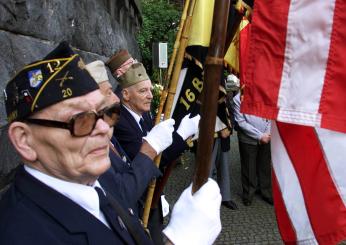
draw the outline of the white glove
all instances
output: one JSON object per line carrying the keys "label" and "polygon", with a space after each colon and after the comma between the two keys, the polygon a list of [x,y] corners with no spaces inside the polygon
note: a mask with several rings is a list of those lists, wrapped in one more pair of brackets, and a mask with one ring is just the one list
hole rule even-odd
{"label": "white glove", "polygon": [[199,122],[201,117],[198,115],[192,118],[190,118],[190,114],[187,114],[182,120],[180,124],[178,130],[177,128],[177,133],[185,140],[189,137],[197,133],[198,131]]}
{"label": "white glove", "polygon": [[192,184],[186,189],[184,191],[179,198],[173,209],[170,221],[167,227],[163,231],[167,238],[175,245],[186,244],[207,245],[211,244],[215,241],[221,230],[220,210],[221,198],[220,190],[217,183],[213,179],[209,178],[207,183],[206,183],[192,196]]}
{"label": "white glove", "polygon": [[143,137],[143,139],[147,141],[154,149],[157,153],[158,154],[164,150],[169,146],[172,144],[173,139],[172,134],[174,130],[174,123],[175,123],[174,119],[168,119],[158,124],[149,132],[148,132],[147,136]]}

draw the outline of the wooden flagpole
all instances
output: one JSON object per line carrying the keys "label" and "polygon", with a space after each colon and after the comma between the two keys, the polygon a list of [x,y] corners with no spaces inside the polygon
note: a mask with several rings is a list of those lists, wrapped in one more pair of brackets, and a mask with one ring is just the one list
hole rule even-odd
{"label": "wooden flagpole", "polygon": [[192,188],[192,192],[195,193],[208,179],[211,166],[211,157],[214,138],[213,139],[217,112],[217,103],[219,91],[219,86],[224,62],[225,46],[228,18],[231,0],[224,0],[222,1],[215,1],[211,39],[205,64],[204,86],[202,94],[201,117],[196,159],[196,165]]}
{"label": "wooden flagpole", "polygon": [[[183,28],[181,40],[178,51],[176,61],[174,64],[174,71],[169,87],[166,104],[164,114],[164,120],[170,117],[173,102],[179,77],[186,47],[188,42],[193,12],[196,0],[191,0],[188,9],[188,15],[186,19],[186,22]],[[154,179],[148,187],[147,196],[145,204],[144,211],[142,218],[144,228],[147,228],[151,205],[156,183]],[[155,163],[158,168],[161,158],[161,154],[155,158]]]}

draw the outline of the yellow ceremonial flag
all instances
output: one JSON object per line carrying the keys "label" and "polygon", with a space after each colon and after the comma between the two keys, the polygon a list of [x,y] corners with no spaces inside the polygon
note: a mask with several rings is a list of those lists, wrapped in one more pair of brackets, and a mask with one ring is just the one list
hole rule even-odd
{"label": "yellow ceremonial flag", "polygon": [[194,10],[192,19],[191,28],[188,45],[189,46],[199,45],[205,47],[209,47],[211,34],[213,17],[214,6],[215,0],[197,0]]}
{"label": "yellow ceremonial flag", "polygon": [[235,73],[239,74],[239,50],[240,46],[239,39],[240,33],[249,23],[249,21],[247,19],[243,18],[243,19],[240,23],[239,27],[225,55],[224,59],[227,64],[231,67],[234,72]]}

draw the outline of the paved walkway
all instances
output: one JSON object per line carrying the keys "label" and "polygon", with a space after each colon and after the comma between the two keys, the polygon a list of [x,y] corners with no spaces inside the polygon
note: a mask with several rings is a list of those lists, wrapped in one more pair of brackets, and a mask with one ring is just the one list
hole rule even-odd
{"label": "paved walkway", "polygon": [[[280,237],[278,230],[273,207],[263,201],[259,197],[255,197],[251,206],[247,207],[242,204],[241,199],[240,167],[240,163],[237,140],[237,138],[234,134],[231,138],[231,160],[230,164],[231,178],[231,189],[233,197],[231,198],[238,204],[238,210],[231,210],[222,206],[221,211],[222,227],[222,231],[215,244],[276,244],[281,245],[283,243]],[[187,153],[182,156],[183,163],[176,166],[165,188],[166,198],[172,206],[179,196],[183,189],[187,187],[192,180],[191,176],[194,168],[194,158],[191,153]]]}

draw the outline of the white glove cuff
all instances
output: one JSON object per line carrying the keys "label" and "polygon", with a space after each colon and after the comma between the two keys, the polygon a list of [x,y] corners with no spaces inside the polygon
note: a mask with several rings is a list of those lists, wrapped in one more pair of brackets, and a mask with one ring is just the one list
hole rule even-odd
{"label": "white glove cuff", "polygon": [[217,183],[213,180],[209,179],[207,183],[201,187],[202,188],[193,195],[191,193],[192,185],[185,189],[173,209],[171,219],[169,223],[163,232],[170,241],[176,245],[184,244],[199,245],[211,245],[216,239],[221,230],[220,214],[221,194]]}
{"label": "white glove cuff", "polygon": [[179,127],[176,132],[178,133],[176,134],[179,134],[184,141],[191,135],[186,135],[186,131],[182,128],[184,127]]}
{"label": "white glove cuff", "polygon": [[177,245],[179,244],[176,240],[174,243],[172,238],[174,237],[174,229],[171,228],[171,227],[167,227],[162,231],[169,241],[170,240],[173,244]]}
{"label": "white glove cuff", "polygon": [[155,150],[157,154],[161,153],[161,149],[159,145],[156,143],[154,139],[146,136],[147,137],[143,137],[143,140],[147,141],[147,143],[149,143],[151,147]]}

